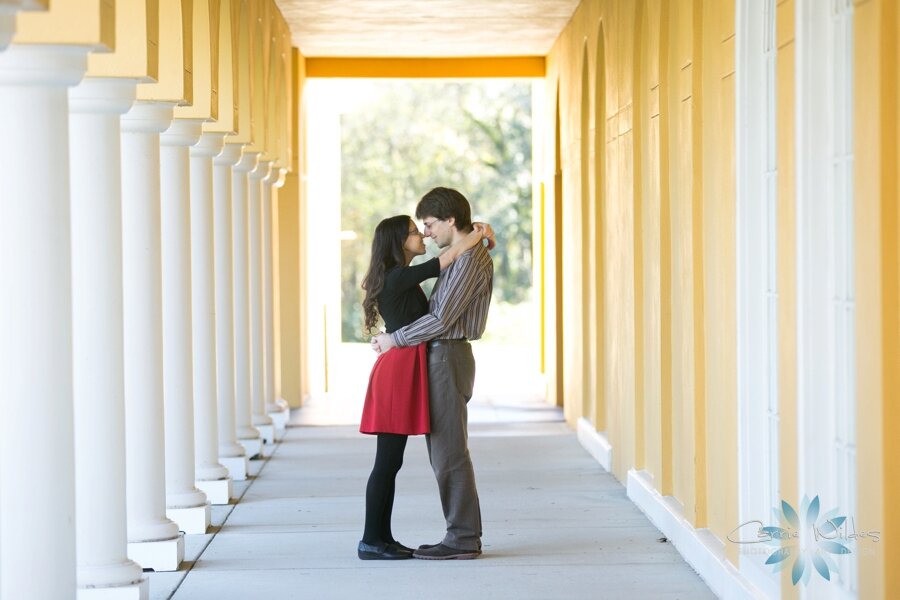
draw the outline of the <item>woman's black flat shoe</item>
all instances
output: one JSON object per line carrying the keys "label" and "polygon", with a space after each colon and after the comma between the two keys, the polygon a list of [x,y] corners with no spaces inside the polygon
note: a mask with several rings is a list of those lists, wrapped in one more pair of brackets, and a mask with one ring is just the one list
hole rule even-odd
{"label": "woman's black flat shoe", "polygon": [[400,543],[400,542],[395,541],[387,543],[387,547],[395,551],[409,553],[411,556],[414,550]]}
{"label": "woman's black flat shoe", "polygon": [[412,558],[412,552],[395,542],[390,544],[367,544],[360,541],[358,547],[358,557],[362,560],[393,560],[408,559]]}

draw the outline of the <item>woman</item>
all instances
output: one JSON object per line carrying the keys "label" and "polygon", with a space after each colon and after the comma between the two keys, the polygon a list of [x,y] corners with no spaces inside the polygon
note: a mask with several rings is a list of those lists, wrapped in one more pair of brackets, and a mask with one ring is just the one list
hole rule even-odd
{"label": "woman", "polygon": [[[391,533],[391,519],[396,477],[401,467],[408,436],[429,433],[427,362],[425,343],[417,346],[395,348],[378,356],[371,373],[360,428],[361,433],[378,435],[375,463],[367,484],[365,531],[358,547],[358,557],[363,560],[412,558],[412,550],[396,541]],[[370,265],[362,284],[366,292],[363,303],[366,332],[374,329],[380,313],[389,334],[428,313],[428,302],[419,284],[427,279],[436,277],[460,255],[486,238],[493,246],[493,235],[490,226],[478,223],[473,225],[473,231],[457,244],[446,249],[440,256],[415,266],[408,266],[414,257],[425,253],[424,237],[409,216],[401,215],[385,219],[375,228]]]}

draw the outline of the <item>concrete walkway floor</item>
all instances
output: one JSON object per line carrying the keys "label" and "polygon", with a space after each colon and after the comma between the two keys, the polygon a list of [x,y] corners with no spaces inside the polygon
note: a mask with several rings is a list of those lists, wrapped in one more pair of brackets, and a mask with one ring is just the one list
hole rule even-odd
{"label": "concrete walkway floor", "polygon": [[[208,535],[187,537],[187,562],[178,573],[150,574],[152,597],[182,600],[279,599],[383,599],[535,598],[686,599],[715,598],[711,591],[626,496],[624,488],[583,450],[570,429],[558,422],[478,423],[470,425],[470,446],[476,471],[484,523],[484,554],[475,561],[360,561],[355,555],[364,519],[364,491],[375,448],[374,437],[360,435],[353,426],[291,427],[266,462],[254,461],[258,476],[243,484],[244,492],[238,504],[214,508],[214,530]],[[395,538],[410,546],[441,541],[445,527],[423,437],[410,438],[403,468],[398,478],[393,525]]]}

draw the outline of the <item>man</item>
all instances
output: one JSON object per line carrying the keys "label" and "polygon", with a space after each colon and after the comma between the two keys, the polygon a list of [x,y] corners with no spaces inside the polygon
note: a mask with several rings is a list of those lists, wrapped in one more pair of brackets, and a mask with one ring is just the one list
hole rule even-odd
{"label": "man", "polygon": [[[413,554],[415,558],[438,560],[474,558],[481,554],[481,516],[473,469],[467,445],[467,403],[472,395],[475,372],[475,365],[469,340],[480,339],[484,330],[492,292],[493,266],[492,259],[483,245],[479,245],[460,256],[440,274],[429,301],[429,314],[391,334],[382,334],[372,339],[376,351],[385,352],[395,346],[411,346],[427,341],[431,432],[425,437],[430,459],[437,481],[448,532],[439,544],[420,546]],[[453,244],[472,231],[470,206],[465,197],[456,190],[438,187],[425,194],[417,206],[416,217],[424,222],[424,233],[442,249]]]}

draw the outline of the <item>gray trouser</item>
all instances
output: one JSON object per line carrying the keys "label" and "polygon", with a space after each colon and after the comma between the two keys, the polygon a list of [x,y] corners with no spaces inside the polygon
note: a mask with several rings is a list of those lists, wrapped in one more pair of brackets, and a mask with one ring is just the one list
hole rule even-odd
{"label": "gray trouser", "polygon": [[482,522],[473,468],[467,445],[467,403],[472,395],[475,373],[475,365],[470,343],[462,341],[441,342],[429,344],[428,361],[431,433],[425,436],[431,463],[436,477],[447,527],[447,533],[442,543],[455,549],[468,550],[481,549]]}

